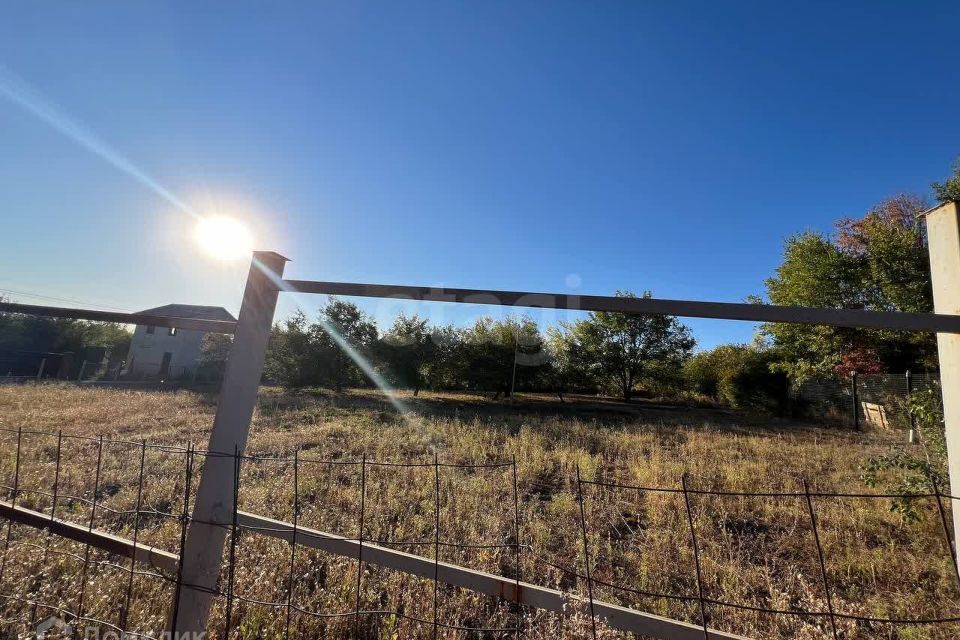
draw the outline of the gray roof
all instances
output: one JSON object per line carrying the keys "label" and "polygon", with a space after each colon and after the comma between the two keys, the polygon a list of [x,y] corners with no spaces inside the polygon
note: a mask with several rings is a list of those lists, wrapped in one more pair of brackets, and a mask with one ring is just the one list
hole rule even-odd
{"label": "gray roof", "polygon": [[149,315],[215,320],[230,321],[237,321],[224,307],[181,304],[169,304],[159,307],[144,310],[138,313]]}

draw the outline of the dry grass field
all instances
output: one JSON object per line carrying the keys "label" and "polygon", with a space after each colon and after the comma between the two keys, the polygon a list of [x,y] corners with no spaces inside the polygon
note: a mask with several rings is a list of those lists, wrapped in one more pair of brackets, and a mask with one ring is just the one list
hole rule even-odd
{"label": "dry grass field", "polygon": [[[762,422],[720,410],[620,404],[580,398],[562,405],[553,398],[521,396],[513,405],[462,394],[428,394],[404,398],[412,413],[402,417],[378,392],[293,393],[264,388],[252,430],[250,453],[287,456],[300,447],[299,493],[301,525],[353,537],[358,536],[360,471],[358,465],[331,465],[323,460],[397,461],[475,463],[517,459],[522,551],[520,569],[525,580],[584,594],[584,584],[551,564],[583,572],[583,552],[575,477],[645,486],[678,487],[685,471],[692,489],[797,492],[805,476],[815,492],[865,492],[858,469],[869,457],[887,451],[900,434],[860,434],[795,424]],[[957,590],[935,504],[922,504],[919,523],[904,523],[885,500],[816,497],[815,502],[835,611],[846,614],[916,619],[959,615]],[[707,598],[767,608],[826,611],[827,604],[805,499],[693,495],[691,499]],[[181,445],[190,441],[204,448],[215,409],[215,397],[191,392],[141,392],[61,385],[0,386],[0,426]],[[642,591],[695,596],[698,590],[684,495],[587,486],[585,506],[594,578]],[[76,609],[81,595],[88,615],[118,623],[127,590],[126,562],[93,565],[81,586],[83,547],[14,525],[0,592]],[[468,543],[514,543],[513,469],[442,468],[440,532],[443,540]],[[364,538],[395,541],[434,540],[434,467],[367,466]],[[319,552],[298,550],[293,573],[293,601],[306,611],[350,613],[355,607],[358,563]],[[265,602],[286,602],[290,545],[246,531],[237,540],[236,594]],[[432,627],[389,615],[315,617],[293,611],[290,628],[303,638],[433,638]],[[367,565],[361,578],[361,608],[391,610],[433,620],[434,583]],[[243,465],[239,508],[291,521],[293,506],[293,464],[287,461],[252,461]],[[711,605],[711,626],[757,638],[833,638],[827,617],[781,616]],[[64,496],[92,497],[97,448],[94,441],[64,438],[57,515],[86,524],[90,504]],[[490,628],[515,626],[516,611],[495,599],[440,585],[439,620],[450,624]],[[108,509],[129,510],[136,504],[140,450],[136,444],[104,446],[99,498]],[[182,510],[184,453],[150,450],[145,455],[144,509],[170,513]],[[128,625],[147,632],[161,630],[174,587],[163,580],[135,575]],[[23,436],[20,488],[49,491],[55,474],[56,437]],[[838,620],[840,638],[960,638],[960,625],[892,625]],[[236,638],[283,638],[286,610],[235,601],[231,623]],[[594,597],[699,624],[698,603],[639,596],[597,584]],[[590,621],[527,609],[522,636],[533,639],[590,637]],[[516,569],[513,548],[442,548],[441,559],[513,577]],[[141,518],[139,540],[173,551],[179,548],[180,524],[149,513]],[[6,639],[17,637],[50,612],[8,599],[2,612]],[[15,432],[0,432],[0,478],[8,486],[14,475]],[[100,510],[96,526],[131,537],[134,517]],[[49,511],[51,497],[27,491],[18,497],[21,505]],[[510,633],[441,631],[440,637],[511,637]],[[432,545],[394,545],[401,550],[432,557]],[[225,607],[221,599],[213,616],[216,628],[223,630]],[[600,638],[626,637],[600,625]]]}

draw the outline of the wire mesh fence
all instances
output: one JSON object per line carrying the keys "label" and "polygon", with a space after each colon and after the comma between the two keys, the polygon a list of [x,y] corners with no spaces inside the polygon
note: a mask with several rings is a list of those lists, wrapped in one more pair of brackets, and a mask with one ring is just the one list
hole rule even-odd
{"label": "wire mesh fence", "polygon": [[[450,624],[444,614],[443,592],[437,577],[440,562],[474,554],[508,553],[512,559],[502,565],[511,568],[519,585],[519,561],[522,550],[519,534],[519,507],[514,460],[463,465],[434,461],[323,460],[296,452],[291,456],[253,456],[234,454],[235,475],[233,521],[213,524],[229,531],[229,544],[218,588],[212,594],[216,600],[215,633],[220,637],[242,636],[252,628],[246,618],[260,618],[258,633],[281,623],[284,638],[296,631],[299,619],[310,618],[342,630],[345,637],[377,636],[384,626],[411,625],[431,630],[427,636],[447,631],[517,636],[521,627],[522,610],[498,605],[497,626]],[[161,544],[177,553],[183,547],[189,522],[197,469],[205,457],[229,455],[195,448],[22,430],[2,430],[17,441],[5,463],[11,479],[2,485],[12,505],[39,511],[51,519],[83,516],[89,528],[121,531],[135,544],[144,542]],[[168,622],[157,602],[175,602],[180,590],[202,588],[182,581],[182,555],[176,572],[139,569],[116,558],[100,557],[95,544],[76,545],[58,539],[48,530],[39,533],[8,520],[0,582],[8,613],[22,605],[6,623],[19,623],[28,631],[48,615],[60,616],[78,631],[95,628],[146,638],[160,638]],[[257,575],[262,567],[250,560],[263,552],[263,542],[249,539],[268,530],[238,521],[237,514],[244,501],[241,489],[246,479],[274,475],[280,466],[292,470],[292,509],[286,514],[295,532],[306,524],[348,528],[353,517],[354,535],[342,539],[358,542],[360,549],[352,579],[344,566],[331,567],[330,558],[298,546],[296,534],[289,544],[289,562],[266,582]],[[457,511],[456,497],[450,486],[450,474],[484,475],[491,472],[508,481],[504,508],[514,513],[514,528],[507,540],[447,540],[441,526],[441,511]],[[418,609],[372,602],[363,584],[370,577],[362,548],[371,544],[417,550],[432,555],[435,573],[429,582],[432,606]],[[416,517],[428,518],[434,523],[432,535],[422,538],[374,535],[371,522],[384,518],[377,513],[375,491],[389,486],[391,475],[413,473],[430,477],[422,496],[410,497],[425,501]],[[351,584],[353,607],[319,611],[296,598],[298,592],[317,589],[300,579],[314,562],[339,575],[341,588]],[[354,484],[355,492],[338,522],[317,521],[310,505],[333,485]],[[119,599],[91,605],[86,590],[95,575],[109,570],[123,577]],[[65,442],[79,444],[69,455],[83,457],[83,465],[64,465]],[[156,472],[179,466],[170,457],[182,458],[180,475]],[[154,601],[138,608],[135,601],[148,595]],[[272,620],[263,626],[263,610],[270,611]],[[306,484],[299,479],[303,468],[309,470]],[[322,586],[332,588],[331,576],[326,576]],[[8,590],[11,584],[22,586],[18,593]],[[79,565],[64,572],[70,561]],[[310,500],[301,507],[304,492]],[[93,485],[81,487],[85,478]]]}
{"label": "wire mesh fence", "polygon": [[939,376],[934,373],[905,373],[857,374],[846,380],[807,380],[791,388],[791,399],[795,412],[829,420],[857,428],[866,427],[881,429],[910,429],[911,425],[908,401],[911,393],[939,388]]}
{"label": "wire mesh fence", "polygon": [[[638,610],[678,613],[701,629],[696,637],[723,638],[716,629],[744,629],[743,620],[770,616],[811,620],[827,639],[854,637],[866,629],[935,629],[934,637],[954,637],[960,629],[960,584],[948,515],[953,499],[932,481],[928,491],[913,493],[843,493],[817,490],[807,478],[798,478],[795,490],[755,492],[709,488],[709,479],[681,474],[671,486],[640,486],[572,467],[573,475],[519,489],[516,459],[455,463],[434,459],[388,460],[322,458],[300,448],[282,456],[211,452],[193,447],[31,430],[0,429],[4,445],[0,466],[9,503],[55,520],[68,519],[89,529],[119,533],[136,545],[149,545],[174,553],[177,561],[160,566],[102,550],[98,545],[61,539],[49,527],[38,529],[8,520],[3,535],[0,592],[5,626],[26,633],[53,615],[79,633],[110,632],[134,638],[161,638],[179,613],[171,605],[183,589],[203,589],[184,581],[182,554],[200,467],[211,456],[232,458],[234,502],[230,519],[213,524],[230,534],[217,587],[209,592],[215,600],[210,637],[526,637],[542,618],[528,605],[452,587],[440,578],[447,563],[491,569],[515,582],[514,595],[553,574],[584,612],[581,637],[608,637],[607,601]],[[931,574],[949,568],[940,609],[881,615],[838,607],[834,595],[854,589],[833,557],[843,536],[820,506],[826,502],[885,501],[911,499],[927,504],[940,538],[923,552],[940,551],[930,562]],[[802,546],[800,572],[812,578],[805,588],[816,590],[821,607],[800,606],[805,598],[786,592],[761,604],[737,597],[736,578],[716,560],[742,544]],[[575,501],[575,520],[557,525],[574,528],[579,544],[573,564],[551,558],[551,540],[525,540],[521,506],[559,483],[569,485]],[[653,553],[647,538],[655,511],[670,514],[672,556],[660,560],[685,568],[672,589],[650,587],[648,577],[625,572],[633,555]],[[384,547],[424,557],[433,571],[410,572],[381,567],[367,554]],[[303,541],[338,530],[337,540],[356,544],[356,557],[338,556]],[[793,526],[766,532],[761,514],[774,503],[792,512]],[[293,536],[278,538],[279,528],[243,516],[254,506],[283,522]],[[401,511],[383,505],[404,503]]]}

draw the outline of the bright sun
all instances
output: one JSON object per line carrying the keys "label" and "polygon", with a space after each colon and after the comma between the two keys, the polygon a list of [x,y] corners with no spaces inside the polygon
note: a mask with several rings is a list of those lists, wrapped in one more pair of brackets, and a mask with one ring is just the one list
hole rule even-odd
{"label": "bright sun", "polygon": [[247,257],[251,254],[253,245],[252,237],[247,227],[241,222],[233,218],[222,216],[201,217],[194,230],[194,238],[201,248],[210,255],[221,260],[232,260]]}

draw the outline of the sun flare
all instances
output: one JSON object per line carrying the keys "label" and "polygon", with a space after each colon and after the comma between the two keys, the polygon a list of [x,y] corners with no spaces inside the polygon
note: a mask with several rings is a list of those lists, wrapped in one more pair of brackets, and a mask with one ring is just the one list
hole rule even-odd
{"label": "sun flare", "polygon": [[239,220],[225,216],[212,216],[200,218],[194,231],[194,238],[197,243],[206,253],[215,258],[223,260],[234,260],[249,256],[252,251],[253,243],[252,236],[248,228]]}

